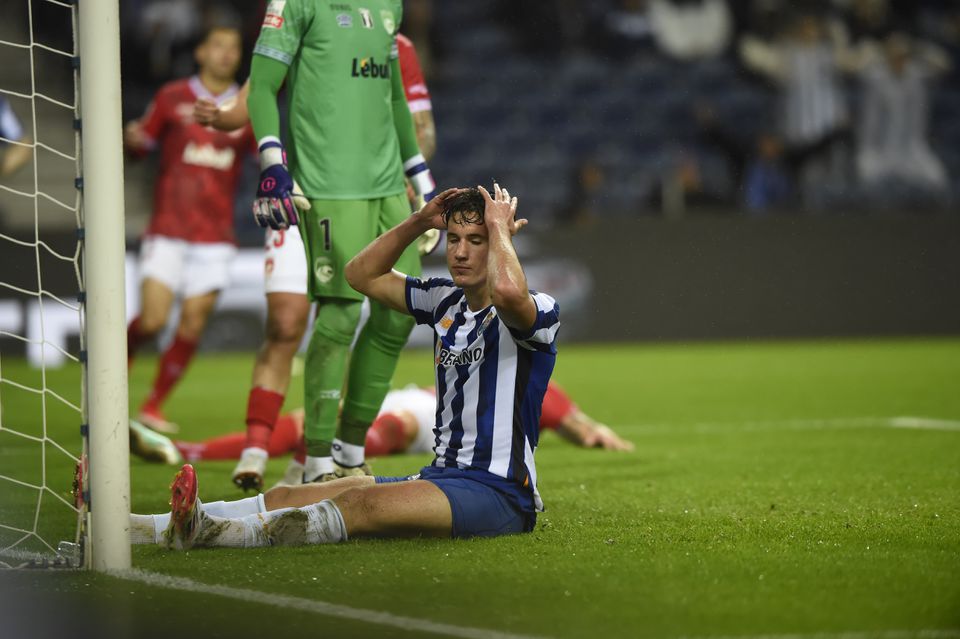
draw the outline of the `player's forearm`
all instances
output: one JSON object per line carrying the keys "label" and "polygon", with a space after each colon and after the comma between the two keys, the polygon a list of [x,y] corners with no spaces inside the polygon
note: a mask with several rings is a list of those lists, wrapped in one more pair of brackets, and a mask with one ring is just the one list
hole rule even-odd
{"label": "player's forearm", "polygon": [[344,273],[346,279],[350,286],[359,292],[366,294],[369,292],[371,283],[378,278],[391,272],[394,266],[408,246],[430,227],[416,216],[411,216],[376,239],[347,263]]}
{"label": "player's forearm", "polygon": [[213,127],[221,131],[233,131],[242,127],[249,122],[250,118],[247,103],[249,95],[249,80],[241,89],[236,99],[229,104],[225,104],[219,111],[218,117],[213,123]]}
{"label": "player's forearm", "polygon": [[487,225],[489,234],[488,271],[488,287],[493,303],[498,309],[520,311],[529,301],[529,292],[525,276],[512,242],[512,235],[505,222]]}
{"label": "player's forearm", "polygon": [[416,132],[417,143],[422,154],[427,161],[431,160],[436,150],[436,134],[432,111],[425,110],[412,114]]}
{"label": "player's forearm", "polygon": [[247,99],[247,108],[256,139],[261,140],[265,137],[274,137],[279,138],[280,134],[279,110],[277,106],[277,95],[286,76],[288,67],[279,61],[260,55],[254,55],[249,83],[249,93]]}
{"label": "player's forearm", "polygon": [[404,163],[421,154],[421,150],[418,146],[416,132],[403,87],[401,73],[398,60],[392,60],[391,65],[392,99],[391,101],[394,124],[400,146],[401,158]]}

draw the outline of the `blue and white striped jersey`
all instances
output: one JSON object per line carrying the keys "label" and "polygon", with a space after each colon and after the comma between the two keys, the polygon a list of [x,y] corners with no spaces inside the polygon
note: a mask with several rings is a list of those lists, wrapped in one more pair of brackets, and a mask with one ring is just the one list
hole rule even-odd
{"label": "blue and white striped jersey", "polygon": [[468,307],[464,292],[449,279],[434,278],[424,281],[408,276],[406,286],[406,304],[417,323],[434,327],[437,403],[433,468],[470,471],[467,475],[509,492],[519,506],[529,512],[542,510],[543,506],[536,488],[537,478],[534,457],[539,431],[538,424],[544,394],[555,363],[557,333],[560,325],[558,304],[549,295],[530,291],[538,310],[534,326],[526,332],[512,329],[501,321],[492,305],[475,311]]}
{"label": "blue and white striped jersey", "polygon": [[8,141],[18,141],[22,139],[24,134],[23,128],[20,122],[14,113],[7,99],[0,95],[0,139],[0,148],[9,143]]}

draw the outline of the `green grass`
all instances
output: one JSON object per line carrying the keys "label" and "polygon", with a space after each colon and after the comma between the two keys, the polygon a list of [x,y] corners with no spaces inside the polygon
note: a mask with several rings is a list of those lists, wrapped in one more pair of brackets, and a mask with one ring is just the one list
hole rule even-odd
{"label": "green grass", "polygon": [[[562,347],[556,375],[582,407],[638,444],[633,455],[577,450],[546,433],[537,455],[541,491],[548,508],[533,534],[489,540],[352,541],[338,546],[173,553],[150,547],[134,548],[135,567],[203,582],[285,594],[442,622],[503,631],[559,637],[664,637],[944,629],[960,634],[960,431],[897,429],[851,418],[909,415],[960,421],[960,339]],[[406,636],[381,626],[143,586],[95,575],[0,574],[0,589],[8,585],[39,601],[63,601],[88,611],[115,606],[138,628],[167,629],[174,619],[212,618],[224,637],[259,636],[281,627],[287,635]],[[200,356],[169,404],[169,415],[191,439],[222,433],[242,425],[251,356]],[[132,462],[133,508],[139,512],[164,511],[172,469]],[[38,478],[39,446],[0,431],[0,474]],[[36,397],[0,385],[3,426],[31,425],[39,409]],[[237,498],[229,480],[232,462],[198,465],[204,499]],[[34,504],[27,492],[0,483],[0,523],[32,518]],[[431,382],[429,354],[406,352],[395,379],[396,385]],[[41,511],[54,540],[70,536],[69,510],[46,499]],[[62,442],[74,442],[77,419],[48,400],[50,428]],[[137,406],[148,386],[155,362],[145,358],[133,370],[131,406]],[[420,467],[425,457],[376,460],[376,472],[399,475]],[[48,483],[67,489],[69,460],[58,452],[47,466]],[[49,372],[47,382],[76,400],[75,370]],[[38,374],[4,357],[2,377],[34,384]],[[269,468],[277,478],[286,461],[274,460]]]}

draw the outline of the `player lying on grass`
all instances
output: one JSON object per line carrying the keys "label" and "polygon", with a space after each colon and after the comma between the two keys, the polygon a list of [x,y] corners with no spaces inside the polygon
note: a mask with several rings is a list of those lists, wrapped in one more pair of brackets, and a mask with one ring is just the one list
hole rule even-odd
{"label": "player lying on grass", "polygon": [[[486,536],[531,531],[543,505],[538,493],[534,455],[539,433],[537,425],[544,394],[555,363],[560,310],[551,296],[529,290],[511,239],[527,222],[515,218],[517,200],[496,185],[494,198],[483,189],[449,190],[371,243],[348,263],[346,277],[355,290],[434,328],[435,334],[435,364],[437,395],[435,461],[411,477],[352,476],[324,483],[275,488],[261,496],[203,506],[198,499],[197,479],[192,467],[186,464],[173,481],[170,516],[131,515],[132,539],[140,543],[160,542],[171,547],[295,545],[338,542],[354,536]],[[398,258],[427,228],[447,228],[446,257],[452,279],[435,278],[424,281],[392,270]]]}
{"label": "player lying on grass", "polygon": [[[412,387],[389,392],[378,416],[366,434],[365,455],[371,457],[399,454],[431,452],[435,441],[434,431],[436,402],[435,389]],[[631,442],[621,439],[613,430],[584,413],[558,384],[551,381],[546,390],[539,423],[540,430],[552,430],[568,441],[580,447],[624,451],[631,451],[635,448]],[[175,441],[131,421],[131,452],[144,460],[175,465],[189,462],[239,459],[246,442],[246,433],[237,432],[208,439],[200,442]],[[279,417],[268,443],[270,458],[290,453],[295,454],[281,483],[286,485],[301,483],[305,451],[303,445],[303,409],[297,409]]]}

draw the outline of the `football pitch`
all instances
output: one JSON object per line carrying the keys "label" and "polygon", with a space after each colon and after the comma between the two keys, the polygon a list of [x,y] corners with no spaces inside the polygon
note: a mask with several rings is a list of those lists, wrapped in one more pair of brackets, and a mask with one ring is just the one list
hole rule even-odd
{"label": "football pitch", "polygon": [[[637,444],[633,454],[577,449],[546,432],[537,454],[540,490],[547,507],[532,534],[494,539],[454,540],[352,541],[336,546],[171,552],[155,547],[134,547],[135,580],[90,574],[0,570],[0,636],[49,636],[28,629],[59,628],[47,609],[103,636],[253,637],[274,636],[639,637],[862,638],[960,637],[960,339],[922,339],[587,346],[561,346],[555,376],[584,410]],[[180,424],[183,439],[200,439],[242,427],[253,355],[200,355],[168,403],[168,418]],[[131,461],[132,505],[135,512],[164,512],[173,468]],[[31,482],[41,481],[40,444],[0,431],[0,474]],[[3,427],[38,428],[39,398],[5,383],[0,386]],[[0,484],[0,523],[30,526],[36,497],[5,481]],[[233,462],[198,463],[202,499],[234,499],[242,495],[229,483]],[[394,385],[432,383],[431,354],[425,350],[404,353]],[[40,526],[52,540],[72,536],[68,509],[45,497]],[[74,446],[79,421],[50,399],[47,427],[59,442]],[[72,468],[66,457],[48,447],[46,481],[68,495]],[[156,359],[143,357],[131,373],[131,408],[138,407],[153,375]],[[75,368],[47,372],[47,385],[71,401],[80,401]],[[391,475],[416,472],[428,456],[374,459],[374,472]],[[3,379],[39,386],[41,374],[6,356],[0,369]],[[279,478],[287,459],[271,460],[268,484]],[[300,404],[300,380],[296,377],[287,409]]]}

